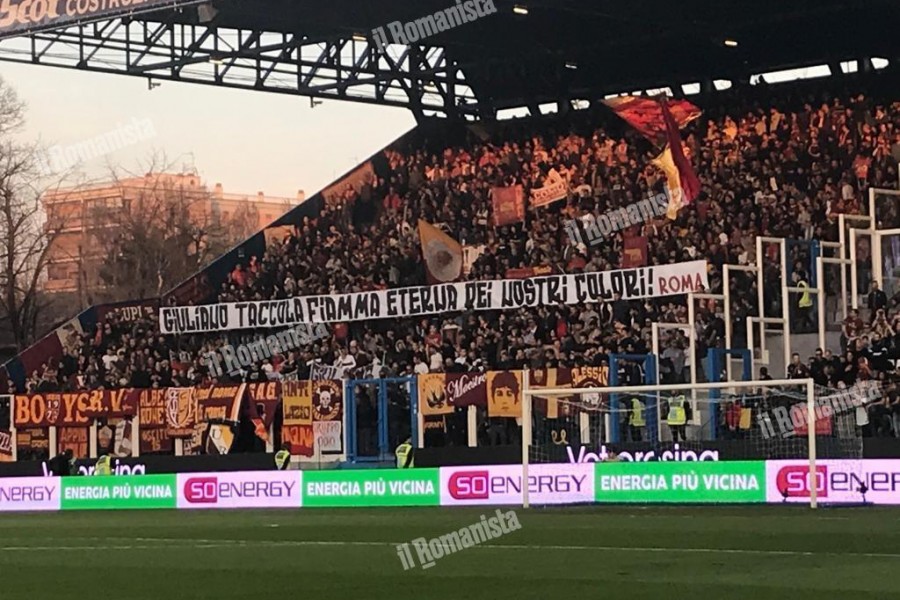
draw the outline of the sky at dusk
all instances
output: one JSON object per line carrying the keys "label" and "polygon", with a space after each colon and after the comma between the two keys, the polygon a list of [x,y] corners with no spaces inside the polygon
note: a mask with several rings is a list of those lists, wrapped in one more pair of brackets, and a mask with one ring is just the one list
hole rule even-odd
{"label": "sky at dusk", "polygon": [[124,125],[140,122],[147,133],[142,139],[111,154],[83,162],[79,179],[100,180],[107,178],[113,165],[125,173],[143,174],[154,157],[162,156],[175,172],[194,166],[207,184],[222,183],[226,192],[292,197],[302,188],[308,197],[415,125],[409,110],[327,100],[312,110],[309,98],[169,82],[149,91],[146,79],[38,66],[0,62],[0,75],[27,104],[25,137],[48,148],[81,142],[111,132]]}

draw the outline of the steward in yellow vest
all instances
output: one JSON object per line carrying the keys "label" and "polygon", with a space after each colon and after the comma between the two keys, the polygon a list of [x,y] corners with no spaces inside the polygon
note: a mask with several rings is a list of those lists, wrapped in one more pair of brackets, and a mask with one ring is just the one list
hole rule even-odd
{"label": "steward in yellow vest", "polygon": [[95,466],[94,475],[97,476],[110,475],[112,474],[111,465],[111,460],[108,455],[104,455],[99,458]]}
{"label": "steward in yellow vest", "polygon": [[672,442],[677,442],[681,437],[681,441],[686,441],[686,429],[687,415],[685,407],[686,399],[684,395],[678,395],[670,398],[668,402],[669,405],[667,417],[667,424],[669,425],[672,435]]}
{"label": "steward in yellow vest", "polygon": [[411,443],[411,438],[408,438],[405,442],[401,444],[396,448],[395,453],[398,469],[412,468],[414,465],[414,449]]}
{"label": "steward in yellow vest", "polygon": [[644,418],[644,404],[636,397],[631,397],[631,405],[628,422],[631,440],[637,442],[642,441],[642,434],[641,430],[646,424]]}
{"label": "steward in yellow vest", "polygon": [[287,470],[290,466],[291,456],[289,444],[284,444],[281,449],[276,453],[274,458],[277,471],[278,470]]}

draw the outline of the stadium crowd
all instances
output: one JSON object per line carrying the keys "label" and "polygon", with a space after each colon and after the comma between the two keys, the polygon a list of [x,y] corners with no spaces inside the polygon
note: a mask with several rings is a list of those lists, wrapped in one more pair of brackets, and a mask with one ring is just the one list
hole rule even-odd
{"label": "stadium crowd", "polygon": [[[496,124],[488,137],[470,131],[453,144],[403,141],[385,152],[386,168],[327,198],[321,215],[296,224],[294,231],[234,268],[217,293],[220,302],[348,292],[427,284],[416,226],[419,218],[436,225],[464,245],[485,248],[466,275],[467,279],[499,279],[515,268],[549,267],[556,272],[597,271],[621,268],[624,236],[620,233],[595,246],[570,239],[564,223],[631,204],[663,189],[665,178],[649,161],[659,151],[604,109],[574,112],[564,118]],[[629,233],[646,236],[648,265],[708,259],[711,292],[721,293],[723,263],[753,264],[756,235],[808,240],[838,241],[838,213],[863,214],[870,187],[897,187],[900,152],[900,102],[886,103],[862,93],[812,96],[802,85],[779,90],[741,90],[723,95],[682,133],[703,188],[701,195],[672,222],[659,219]],[[334,366],[342,372],[393,376],[440,371],[600,365],[609,353],[648,353],[652,322],[687,323],[687,310],[684,296],[581,306],[550,306],[499,313],[488,312],[334,325],[332,337],[275,357],[245,376],[250,380],[309,377],[321,366]],[[160,336],[155,318],[123,322],[113,315],[97,329],[80,336],[59,364],[48,364],[28,376],[25,392],[92,387],[161,387],[210,381],[201,356],[224,343],[244,342],[249,334]],[[872,292],[863,315],[854,314],[842,324],[842,345],[787,368],[789,378],[811,372],[822,385],[850,384],[862,377],[890,378],[900,354],[900,298]],[[492,225],[491,187],[521,183],[526,191],[539,186],[551,167],[569,179],[569,199],[544,208],[528,208],[524,222],[496,228]],[[713,302],[697,305],[697,356],[688,355],[688,338],[682,331],[664,336],[661,369],[664,382],[684,382],[691,362],[725,341],[721,306]],[[746,340],[745,317],[757,313],[756,277],[738,276],[730,282],[736,346]],[[809,245],[797,244],[790,247],[791,278],[810,280]],[[883,227],[900,227],[900,202],[880,205],[878,217]],[[781,275],[773,256],[768,255],[764,276],[767,289],[778,289]],[[779,294],[767,294],[766,314],[781,316]],[[894,393],[887,409],[900,415],[900,402]],[[861,267],[861,280],[868,289],[870,272]]]}

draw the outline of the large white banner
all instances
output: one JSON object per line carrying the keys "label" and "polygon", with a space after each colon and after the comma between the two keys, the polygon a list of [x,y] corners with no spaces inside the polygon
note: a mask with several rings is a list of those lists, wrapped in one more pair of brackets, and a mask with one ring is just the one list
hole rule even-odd
{"label": "large white banner", "polygon": [[683,263],[601,272],[555,275],[521,279],[464,282],[334,295],[297,297],[277,300],[179,307],[161,307],[160,312],[160,330],[166,334],[194,333],[242,329],[286,327],[300,323],[326,323],[406,317],[473,310],[501,310],[544,305],[575,304],[612,301],[617,293],[622,299],[629,300],[699,292],[708,286],[706,261],[693,261]]}

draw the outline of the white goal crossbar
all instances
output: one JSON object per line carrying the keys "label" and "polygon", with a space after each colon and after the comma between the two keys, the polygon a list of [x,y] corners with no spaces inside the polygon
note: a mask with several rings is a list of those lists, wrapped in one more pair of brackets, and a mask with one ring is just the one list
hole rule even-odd
{"label": "white goal crossbar", "polygon": [[810,508],[817,508],[816,461],[816,437],[815,386],[814,380],[808,379],[753,381],[738,381],[707,383],[577,388],[532,388],[529,384],[529,372],[526,368],[523,373],[522,442],[522,463],[523,467],[522,492],[523,507],[528,509],[529,503],[528,477],[529,463],[529,452],[532,439],[532,397],[537,396],[547,397],[554,396],[567,396],[585,394],[613,394],[646,393],[682,391],[787,387],[802,388],[806,389],[809,467],[810,495]]}

